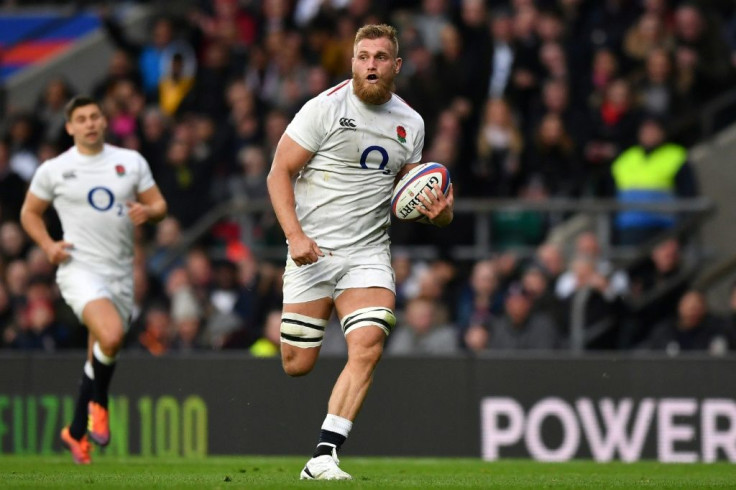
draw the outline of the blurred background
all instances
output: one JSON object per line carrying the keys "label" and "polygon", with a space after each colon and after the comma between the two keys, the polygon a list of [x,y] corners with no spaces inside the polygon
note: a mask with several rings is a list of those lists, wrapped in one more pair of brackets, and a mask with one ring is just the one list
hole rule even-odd
{"label": "blurred background", "polygon": [[[0,127],[0,347],[7,351],[84,349],[87,333],[58,295],[52,267],[19,227],[19,210],[34,169],[73,144],[64,130],[63,105],[80,92],[98,97],[109,119],[109,142],[144,154],[169,205],[169,217],[159,224],[139,228],[134,276],[136,309],[125,349],[152,355],[233,349],[255,356],[277,356],[285,241],[267,200],[266,179],[274,149],[291,118],[305,101],[349,77],[355,30],[366,23],[390,23],[398,28],[403,66],[395,91],[424,117],[427,133],[423,160],[441,162],[451,170],[456,200],[455,223],[443,230],[412,223],[395,223],[391,231],[397,286],[397,328],[388,341],[387,355],[471,354],[489,351],[544,350],[559,356],[586,351],[661,351],[673,356],[689,350],[721,357],[736,349],[736,244],[733,160],[736,147],[736,5],[733,1],[619,0],[226,0],[170,2],[36,1],[0,1],[1,122]],[[344,356],[345,347],[340,328],[329,328],[322,351]],[[53,235],[61,238],[59,222],[51,212],[47,220]]]}

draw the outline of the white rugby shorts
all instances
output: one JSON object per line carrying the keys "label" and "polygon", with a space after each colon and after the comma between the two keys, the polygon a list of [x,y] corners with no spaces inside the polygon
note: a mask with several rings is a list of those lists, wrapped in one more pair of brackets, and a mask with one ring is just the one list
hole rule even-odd
{"label": "white rugby shorts", "polygon": [[328,297],[335,300],[345,289],[376,287],[385,288],[395,293],[395,278],[391,263],[391,257],[388,245],[372,247],[360,247],[336,250],[322,250],[325,256],[318,259],[315,263],[298,267],[288,254],[283,279],[283,303],[301,303]]}
{"label": "white rugby shorts", "polygon": [[63,298],[81,322],[83,309],[90,301],[106,297],[112,301],[121,317],[126,333],[128,329],[133,308],[133,279],[132,274],[120,277],[113,277],[99,274],[91,270],[90,266],[79,264],[72,261],[59,267],[56,275],[57,283]]}

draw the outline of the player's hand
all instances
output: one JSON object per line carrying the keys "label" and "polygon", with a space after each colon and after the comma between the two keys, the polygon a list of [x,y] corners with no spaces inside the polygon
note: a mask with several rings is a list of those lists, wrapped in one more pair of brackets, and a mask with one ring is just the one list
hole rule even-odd
{"label": "player's hand", "polygon": [[289,237],[289,249],[291,257],[297,266],[309,265],[316,262],[319,257],[323,257],[324,254],[314,241],[305,234],[303,233],[294,237]]}
{"label": "player's hand", "polygon": [[147,222],[150,216],[147,206],[138,202],[132,201],[128,201],[126,204],[128,208],[128,215],[135,226],[141,225]]}
{"label": "player's hand", "polygon": [[453,214],[454,196],[452,184],[450,184],[447,196],[444,195],[436,183],[433,188],[434,192],[426,190],[417,197],[422,205],[415,208],[433,224],[439,227],[447,226],[453,219]]}
{"label": "player's hand", "polygon": [[54,265],[58,265],[67,261],[71,258],[69,251],[75,247],[70,243],[62,240],[54,242],[45,249],[44,250],[50,263]]}

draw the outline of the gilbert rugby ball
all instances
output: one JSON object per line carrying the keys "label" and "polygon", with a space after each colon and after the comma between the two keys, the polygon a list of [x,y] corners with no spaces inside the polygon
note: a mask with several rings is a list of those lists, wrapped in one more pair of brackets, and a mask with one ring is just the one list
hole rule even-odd
{"label": "gilbert rugby ball", "polygon": [[418,165],[401,178],[395,187],[391,201],[392,212],[398,219],[406,221],[415,221],[424,217],[416,208],[422,205],[418,198],[419,194],[427,190],[432,191],[436,183],[446,197],[451,183],[449,172],[445,166],[439,163],[431,162]]}

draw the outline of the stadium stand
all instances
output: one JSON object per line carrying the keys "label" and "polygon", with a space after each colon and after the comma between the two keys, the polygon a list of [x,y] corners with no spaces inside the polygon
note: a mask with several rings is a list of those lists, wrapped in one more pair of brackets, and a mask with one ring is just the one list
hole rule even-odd
{"label": "stadium stand", "polygon": [[[109,117],[111,143],[139,150],[148,160],[170,207],[170,219],[139,233],[140,259],[136,266],[136,314],[127,347],[155,355],[174,351],[248,349],[261,339],[269,312],[279,309],[284,240],[265,196],[265,178],[273,151],[288,121],[306,100],[349,76],[352,40],[356,27],[368,22],[390,22],[399,28],[404,67],[396,91],[424,116],[427,128],[424,160],[444,162],[452,172],[457,201],[453,232],[400,223],[392,228],[400,305],[435,303],[433,320],[398,317],[405,344],[397,352],[431,348],[421,335],[439,338],[452,327],[456,344],[448,351],[525,348],[580,350],[653,348],[662,344],[649,338],[656,325],[677,325],[678,304],[687,291],[702,284],[698,276],[707,263],[729,258],[696,239],[701,228],[714,213],[708,165],[701,165],[703,152],[716,150],[708,138],[736,121],[733,83],[736,79],[736,9],[731,2],[547,0],[525,1],[351,2],[343,9],[326,2],[316,10],[310,2],[223,2],[185,2],[175,9],[151,10],[146,40],[138,39],[110,10],[98,8],[69,17],[48,15],[0,29],[3,46],[16,46],[4,53],[3,74],[8,77],[25,61],[40,63],[86,31],[99,28],[115,49],[105,74],[90,84]],[[35,167],[70,144],[58,124],[59,107],[79,89],[63,78],[49,84],[30,111],[8,105],[0,148],[0,345],[8,349],[83,348],[84,332],[55,292],[53,272],[17,226],[18,193],[4,192],[27,180]],[[610,166],[639,139],[640,122],[653,118],[665,124],[667,141],[681,145],[693,170],[687,193],[659,202],[621,202]],[[677,214],[654,234],[622,241],[614,225],[616,213],[631,210]],[[736,327],[718,314],[729,306],[724,299],[707,314],[714,354],[736,348]],[[530,341],[494,344],[488,333],[528,328],[533,319],[538,335],[528,330]],[[338,353],[345,347],[328,331],[323,350]],[[74,59],[75,70],[99,70],[80,56]],[[185,77],[171,76],[182,65]],[[696,344],[707,352],[710,341]]]}

